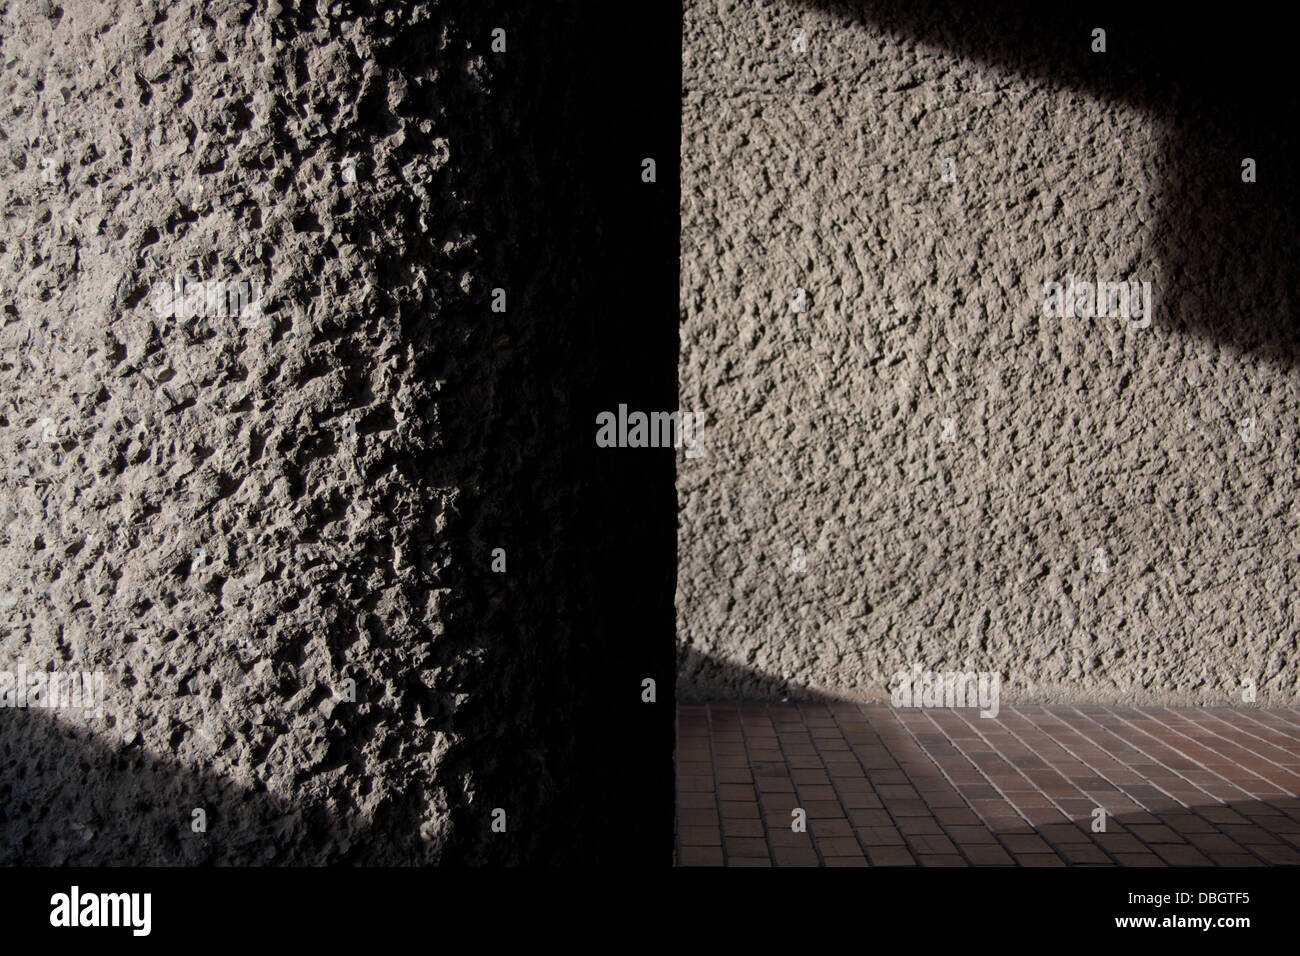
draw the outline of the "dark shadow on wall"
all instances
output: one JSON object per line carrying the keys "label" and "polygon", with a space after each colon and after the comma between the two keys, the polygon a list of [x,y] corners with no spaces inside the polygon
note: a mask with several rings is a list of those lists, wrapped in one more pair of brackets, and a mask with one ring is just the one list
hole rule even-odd
{"label": "dark shadow on wall", "polygon": [[[1165,280],[1154,285],[1155,329],[1165,335],[1194,337],[1268,361],[1294,374],[1300,337],[1300,300],[1293,258],[1300,202],[1297,186],[1296,110],[1290,37],[1281,13],[1254,9],[1240,15],[1197,13],[1170,5],[1090,4],[1080,9],[1057,9],[1027,0],[1002,0],[976,5],[908,0],[786,0],[794,5],[826,11],[846,34],[836,42],[851,49],[853,32],[889,32],[1051,87],[1139,109],[1166,127],[1157,170],[1157,219],[1141,270],[1162,267]],[[683,649],[679,649],[679,689],[700,699],[822,699],[821,692]],[[1091,52],[1092,29],[1107,30],[1107,53]],[[1258,182],[1242,182],[1242,159],[1256,160]],[[1088,275],[1092,262],[1060,263],[1060,267]],[[1022,264],[1031,275],[1034,263]]]}
{"label": "dark shadow on wall", "polygon": [[303,804],[299,799],[246,788],[222,776],[185,767],[176,760],[149,755],[138,742],[115,742],[100,720],[81,725],[57,720],[45,711],[0,709],[0,756],[7,771],[0,780],[0,865],[51,866],[171,866],[351,863],[396,865],[420,857],[419,839],[398,807],[372,821]]}
{"label": "dark shadow on wall", "polygon": [[[1040,83],[1141,110],[1168,127],[1161,152],[1154,246],[1147,251],[1163,265],[1167,279],[1154,289],[1156,325],[1168,332],[1192,334],[1294,368],[1300,336],[1296,276],[1291,254],[1297,233],[1296,116],[1290,19],[1281,7],[1208,12],[1169,4],[1106,3],[1057,9],[1029,0],[1001,0],[975,5],[907,0],[796,0],[831,13],[845,29],[884,30]],[[1107,53],[1091,52],[1092,29],[1106,29]],[[1242,160],[1256,160],[1258,182],[1242,183]],[[1093,264],[1080,262],[1073,265],[1085,276]]]}
{"label": "dark shadow on wall", "polygon": [[[732,701],[766,701],[853,702],[842,693],[822,690],[688,648],[679,646],[677,659],[678,695],[681,702]],[[861,700],[880,699],[872,696],[871,689],[866,689]]]}
{"label": "dark shadow on wall", "polygon": [[[512,542],[508,575],[483,574],[466,582],[467,602],[457,612],[459,634],[476,646],[472,729],[455,748],[454,759],[479,778],[478,792],[515,794],[528,844],[504,858],[510,862],[661,863],[672,841],[673,599],[676,578],[675,475],[671,450],[603,449],[595,445],[597,415],[603,410],[676,408],[677,308],[678,219],[677,147],[680,137],[680,11],[667,6],[654,18],[633,9],[620,14],[589,0],[571,0],[555,7],[477,11],[482,34],[503,23],[514,40],[506,69],[511,117],[488,132],[481,117],[467,118],[461,135],[485,137],[482,153],[473,157],[489,210],[486,273],[509,277],[510,310],[494,317],[485,298],[466,326],[474,388],[457,401],[455,447],[463,449],[447,476],[474,489],[462,508],[462,565],[486,570],[495,542]],[[503,843],[486,826],[485,808],[466,807],[455,854],[465,861],[501,860]],[[642,181],[642,158],[657,161],[657,181]],[[641,699],[646,678],[656,681],[656,703]]]}
{"label": "dark shadow on wall", "polygon": [[[1162,270],[1155,286],[1155,332],[1203,340],[1294,372],[1300,335],[1293,250],[1297,229],[1295,102],[1290,29],[1284,13],[1256,9],[1210,13],[1186,8],[1104,3],[1054,9],[1047,4],[1006,0],[964,5],[912,0],[799,0],[791,5],[826,11],[846,33],[886,31],[1054,88],[1141,110],[1164,130],[1156,167],[1156,222],[1132,224],[1134,230],[1149,226],[1151,237],[1138,270]],[[1114,866],[1133,862],[1122,855],[1156,842],[1176,856],[1159,831],[1203,832],[1206,827],[1255,846],[1237,861],[1250,866],[1295,862],[1300,845],[1283,807],[1255,801],[1189,808],[1152,804],[1152,813],[1111,817],[1108,834],[1092,834],[1090,818],[1056,826],[1011,826],[991,834],[1009,860],[1025,838],[1041,840],[1049,847],[1086,846],[1073,862]],[[679,647],[679,695],[712,701],[775,700],[834,702],[844,697],[787,681],[781,677]],[[1106,29],[1108,53],[1090,51],[1093,28]],[[1249,157],[1257,163],[1258,182],[1242,182],[1242,160]],[[1083,276],[1092,271],[1093,262],[1060,263]],[[1276,849],[1263,849],[1262,834],[1277,838]],[[774,815],[788,831],[788,808]],[[1267,821],[1276,821],[1287,830],[1268,831]],[[788,44],[790,37],[773,36],[769,41]],[[1034,263],[1020,263],[1031,276]],[[817,820],[808,823],[816,838]],[[861,120],[870,132],[871,116]]]}
{"label": "dark shadow on wall", "polygon": [[[385,72],[419,74],[410,84],[376,82],[360,112],[370,125],[337,145],[356,156],[400,128],[403,138],[386,161],[405,170],[452,144],[435,207],[448,218],[416,226],[420,203],[400,194],[375,216],[411,227],[405,241],[376,261],[377,311],[396,324],[418,374],[422,453],[383,463],[428,494],[421,514],[384,516],[415,530],[402,546],[424,558],[412,600],[436,593],[420,648],[400,647],[384,661],[422,661],[379,675],[390,685],[372,723],[336,718],[329,729],[332,784],[280,798],[119,741],[109,727],[71,735],[42,712],[0,710],[0,864],[638,864],[666,861],[672,843],[673,651],[676,504],[672,452],[595,448],[596,413],[623,404],[648,410],[676,408],[677,150],[680,137],[680,10],[620,14],[588,0],[532,6],[467,0],[384,15],[393,5],[345,4],[345,16],[373,20],[373,55]],[[397,794],[368,822],[340,801],[341,777],[358,773],[356,755],[379,741]],[[431,847],[419,831],[435,794],[405,773],[422,768],[434,730],[451,742],[432,784],[450,803],[445,843]],[[287,10],[276,23],[282,37],[317,21],[314,4]],[[386,357],[362,354],[347,357],[357,389]],[[330,592],[345,622],[372,608],[342,589]],[[193,808],[207,809],[207,836],[190,835]],[[641,182],[641,157],[657,156],[657,183]],[[435,502],[448,487],[460,490],[453,509],[441,515]],[[393,560],[386,554],[351,556],[363,570]],[[377,629],[371,636],[380,647],[409,639]],[[495,28],[505,29],[506,53],[488,50]],[[657,680],[657,703],[641,700],[645,678]],[[506,289],[506,312],[491,310],[494,287]],[[506,551],[506,573],[490,570],[497,547]],[[497,807],[506,809],[507,832],[491,828]],[[461,286],[463,272],[480,277],[477,288]]]}

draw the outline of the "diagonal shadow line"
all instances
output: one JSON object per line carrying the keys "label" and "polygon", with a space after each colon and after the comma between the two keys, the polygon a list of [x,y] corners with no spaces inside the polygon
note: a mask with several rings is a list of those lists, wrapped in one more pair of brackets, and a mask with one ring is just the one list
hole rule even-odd
{"label": "diagonal shadow line", "polygon": [[677,656],[677,698],[684,703],[699,703],[717,701],[798,701],[840,703],[858,703],[867,698],[853,698],[841,692],[819,688],[775,675],[679,644]]}
{"label": "diagonal shadow line", "polygon": [[[991,779],[976,783],[948,779],[956,763],[941,764],[937,755],[957,753],[954,743],[939,726],[917,732],[887,708],[821,702],[780,704],[742,703],[685,704],[679,714],[679,760],[694,763],[725,739],[731,754],[745,753],[746,775],[728,763],[731,790],[724,793],[721,767],[714,765],[715,793],[699,787],[699,777],[688,774],[689,784],[679,783],[679,859],[683,865],[736,865],[770,858],[777,865],[827,865],[869,861],[874,865],[922,865],[1261,866],[1300,864],[1300,800],[1295,796],[1181,803],[1147,782],[1117,786],[1095,771],[1039,788],[1034,799],[1006,797],[997,813],[988,808],[1000,801]],[[744,813],[744,780],[750,780],[764,836],[755,840],[752,828],[732,827],[745,837],[729,835],[728,823],[753,817]],[[966,743],[964,758],[972,769],[999,762],[997,745]],[[773,762],[772,746],[786,752],[786,741],[811,734],[812,750],[793,768],[790,754]],[[700,837],[711,805],[729,798],[731,816],[722,813],[715,840]],[[788,829],[792,808],[807,805],[807,838],[800,838]],[[1030,772],[1054,772],[1041,758],[1021,761]],[[786,737],[755,736],[753,729],[774,727]],[[1093,830],[1096,808],[1107,810],[1103,830]],[[1043,806],[1042,796],[1053,792],[1057,806]],[[1140,809],[1113,811],[1126,804]]]}
{"label": "diagonal shadow line", "polygon": [[[1280,15],[1209,19],[1151,6],[1090,4],[1086,10],[1045,10],[1037,3],[997,0],[970,11],[953,4],[907,0],[799,0],[804,6],[829,12],[845,28],[872,26],[1047,85],[1141,110],[1165,128],[1158,165],[1162,173],[1157,214],[1147,251],[1162,267],[1164,280],[1157,291],[1156,322],[1165,331],[1191,336],[1274,364],[1293,374],[1300,328],[1295,314],[1296,280],[1287,257],[1296,229],[1296,186],[1288,172],[1295,158],[1294,111],[1288,95],[1286,32]],[[727,700],[786,698],[827,703],[845,698],[679,646],[679,696]],[[1191,808],[1203,820],[1227,810],[1245,817],[1275,814],[1276,807],[1259,801]],[[1248,155],[1271,174],[1252,186],[1241,183],[1241,161]],[[1088,49],[1091,29],[1106,27],[1111,50],[1102,57]],[[1161,824],[1163,816],[1147,814],[1116,818],[1121,827]],[[1027,824],[998,832],[999,841],[1039,832]],[[1109,863],[1123,862],[1114,850],[1105,853]],[[1293,851],[1299,846],[1293,835],[1283,838]]]}
{"label": "diagonal shadow line", "polygon": [[[382,295],[374,309],[397,323],[415,371],[420,442],[382,465],[425,494],[413,501],[382,499],[380,532],[401,530],[422,567],[409,596],[429,620],[392,615],[385,626],[356,625],[383,649],[357,683],[362,705],[329,722],[326,761],[275,775],[295,792],[282,799],[265,791],[266,739],[291,737],[272,719],[263,736],[233,727],[226,753],[242,776],[236,780],[147,752],[101,725],[73,732],[40,712],[0,710],[0,864],[161,865],[574,863],[660,859],[671,836],[671,691],[661,690],[658,709],[644,706],[639,684],[646,675],[670,675],[675,503],[671,458],[597,454],[591,427],[595,410],[624,398],[638,407],[675,409],[676,328],[660,319],[677,294],[673,281],[609,318],[610,303],[651,282],[633,250],[668,248],[677,231],[671,214],[639,241],[635,200],[675,212],[675,164],[663,161],[655,194],[637,176],[645,141],[676,143],[662,131],[679,107],[675,95],[633,112],[624,108],[630,90],[651,99],[653,78],[679,81],[680,19],[640,20],[642,46],[633,55],[607,38],[625,32],[590,0],[527,9],[494,0],[391,16],[395,4],[362,2],[344,14],[373,22],[372,54],[386,78],[361,91],[360,125],[333,134],[348,153],[368,153],[399,129],[403,139],[384,159],[396,168],[429,159],[445,134],[453,145],[437,208],[447,219],[426,225],[407,191],[379,196],[364,215],[410,231],[372,255]],[[350,554],[353,580],[316,586],[332,612],[323,639],[342,658],[357,610],[373,608],[376,567],[394,564],[390,542],[378,554]],[[176,747],[193,729],[167,717],[168,691],[151,686],[139,699],[151,748]],[[488,72],[496,93],[484,98],[479,56],[495,28],[506,29],[512,51]],[[285,10],[275,27],[289,37],[319,20],[311,3]],[[284,642],[261,658],[293,672],[302,643]],[[359,389],[378,366],[359,346],[348,358]],[[497,282],[510,290],[508,314],[489,311],[487,289]],[[510,574],[488,572],[496,544],[509,546]],[[489,828],[496,805],[510,808],[508,837]],[[190,812],[207,810],[207,836],[190,835]],[[460,492],[444,515],[436,503],[447,488]],[[373,812],[355,809],[384,786]],[[431,819],[443,828],[427,839],[420,827]],[[433,761],[434,732],[447,746]],[[473,273],[473,293],[455,280]]]}
{"label": "diagonal shadow line", "polygon": [[[1140,110],[1167,130],[1160,145],[1158,218],[1150,224],[1148,252],[1164,270],[1164,281],[1156,291],[1156,323],[1162,330],[1217,344],[1225,351],[1238,351],[1293,375],[1300,327],[1295,311],[1296,277],[1287,255],[1296,232],[1297,196],[1293,168],[1296,144],[1283,22],[1278,16],[1207,20],[1157,5],[1090,4],[1085,10],[1053,10],[1026,0],[999,0],[970,9],[936,0],[798,0],[798,6],[826,13],[847,34],[868,28],[934,47],[1039,84]],[[687,648],[679,648],[679,693],[683,698],[843,700],[845,696],[714,659]],[[1241,182],[1241,159],[1247,155],[1273,172],[1253,185]],[[1110,52],[1095,55],[1088,47],[1093,27],[1106,28]],[[808,70],[816,75],[818,61],[812,56]]]}
{"label": "diagonal shadow line", "polygon": [[[319,804],[308,804],[237,783],[221,774],[197,770],[169,757],[155,757],[138,745],[113,746],[95,721],[83,726],[56,720],[44,711],[4,709],[0,711],[0,739],[8,772],[0,781],[0,865],[159,866],[318,864],[397,865],[421,860],[427,855],[404,813],[391,805],[368,821],[359,814],[335,814]],[[194,832],[195,809],[203,809],[205,831]]]}
{"label": "diagonal shadow line", "polygon": [[[971,9],[935,0],[798,0],[805,6],[829,12],[847,28],[872,26],[1020,76],[1026,80],[1137,108],[1167,126],[1161,149],[1158,212],[1148,253],[1163,265],[1166,279],[1156,291],[1155,325],[1255,355],[1293,373],[1300,339],[1296,277],[1289,255],[1297,229],[1295,104],[1288,69],[1291,58],[1283,13],[1252,10],[1248,16],[1199,16],[1171,5],[1102,3],[1079,9],[1047,9],[1029,0],[994,0]],[[1241,162],[1246,156],[1257,160],[1260,180],[1251,186],[1241,183]],[[1088,46],[1094,26],[1107,29],[1108,53],[1095,55]]]}

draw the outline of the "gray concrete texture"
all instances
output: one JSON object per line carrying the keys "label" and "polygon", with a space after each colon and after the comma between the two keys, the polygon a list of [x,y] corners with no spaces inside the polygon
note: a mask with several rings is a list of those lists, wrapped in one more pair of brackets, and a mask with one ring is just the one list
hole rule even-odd
{"label": "gray concrete texture", "polygon": [[[410,4],[356,18],[335,2],[286,10],[279,2],[9,2],[0,2],[0,165],[0,624],[0,670],[102,671],[106,678],[105,719],[29,709],[0,711],[0,859],[7,863],[400,863],[527,858],[541,829],[491,840],[489,812],[500,804],[544,815],[557,793],[535,736],[556,704],[524,689],[560,664],[565,625],[548,626],[545,644],[524,628],[501,627],[474,582],[490,559],[488,522],[515,488],[493,457],[543,459],[532,428],[492,392],[511,356],[537,347],[526,331],[507,349],[484,318],[485,278],[504,274],[500,257],[528,223],[526,209],[500,210],[484,197],[521,189],[482,157],[509,154],[509,118],[494,107],[487,31],[435,4]],[[153,298],[176,277],[261,283],[262,317],[160,315]]]}
{"label": "gray concrete texture", "polygon": [[[1242,704],[1243,680],[1254,680],[1260,704],[1293,705],[1297,688],[1295,467],[1300,389],[1295,362],[1294,272],[1278,250],[1292,247],[1295,189],[1277,163],[1253,185],[1241,182],[1241,160],[1264,144],[1234,141],[1231,111],[1204,107],[1165,79],[1108,80],[1106,57],[1136,40],[1111,20],[1111,53],[1092,53],[1086,16],[1070,36],[1024,15],[926,13],[926,4],[827,5],[786,0],[688,0],[683,77],[680,407],[707,412],[703,457],[679,461],[678,691],[684,699],[815,697],[885,699],[897,670],[998,671],[1006,701]],[[1145,330],[1118,318],[1045,318],[1043,284],[1068,278],[1150,281],[1155,315]],[[1076,51],[1053,64],[1053,43]]]}

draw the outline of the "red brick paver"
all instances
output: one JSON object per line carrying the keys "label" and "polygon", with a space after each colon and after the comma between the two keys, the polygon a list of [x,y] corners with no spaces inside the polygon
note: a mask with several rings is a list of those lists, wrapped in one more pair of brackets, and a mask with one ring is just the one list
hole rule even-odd
{"label": "red brick paver", "polygon": [[996,718],[982,718],[975,709],[893,708],[885,704],[819,703],[747,704],[683,704],[678,711],[678,815],[676,860],[682,866],[1060,866],[1064,865],[1219,866],[1300,864],[1300,712],[1296,710],[1067,707],[1003,707]]}

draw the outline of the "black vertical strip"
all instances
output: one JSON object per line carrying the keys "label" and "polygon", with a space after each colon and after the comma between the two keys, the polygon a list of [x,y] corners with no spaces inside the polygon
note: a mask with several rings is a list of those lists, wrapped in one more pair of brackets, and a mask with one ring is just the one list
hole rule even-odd
{"label": "black vertical strip", "polygon": [[[682,13],[678,4],[620,5],[585,3],[579,45],[571,50],[590,69],[582,98],[584,116],[573,170],[584,178],[591,219],[585,232],[579,306],[589,337],[591,385],[576,426],[589,456],[591,484],[585,500],[598,626],[584,648],[586,693],[581,745],[591,797],[599,794],[603,806],[593,807],[583,826],[601,828],[590,835],[592,860],[654,866],[669,866],[673,847],[674,597],[676,578],[676,450],[660,448],[596,448],[596,415],[602,411],[677,411],[679,180]],[[643,680],[655,680],[655,703],[643,702]],[[655,160],[655,182],[643,182],[643,160]]]}
{"label": "black vertical strip", "polygon": [[[676,557],[675,451],[596,447],[596,417],[603,410],[675,411],[678,342],[678,159],[680,136],[681,11],[667,4],[627,13],[586,0],[540,5],[486,4],[465,15],[488,65],[490,93],[482,110],[462,120],[459,140],[477,144],[472,158],[486,227],[479,243],[483,287],[464,306],[478,316],[456,411],[456,446],[473,452],[452,475],[465,487],[457,540],[468,575],[455,622],[456,646],[474,648],[472,669],[460,682],[469,692],[457,713],[458,740],[444,776],[456,797],[452,863],[670,865],[673,839],[674,601]],[[507,574],[490,574],[490,549],[500,546],[510,555]],[[510,827],[504,835],[490,831],[490,812],[506,807]],[[507,51],[495,56],[487,46],[493,27],[506,29]],[[507,312],[491,311],[493,286],[507,289]],[[656,702],[642,701],[644,679],[655,680]],[[655,183],[642,181],[645,158],[655,159]]]}

